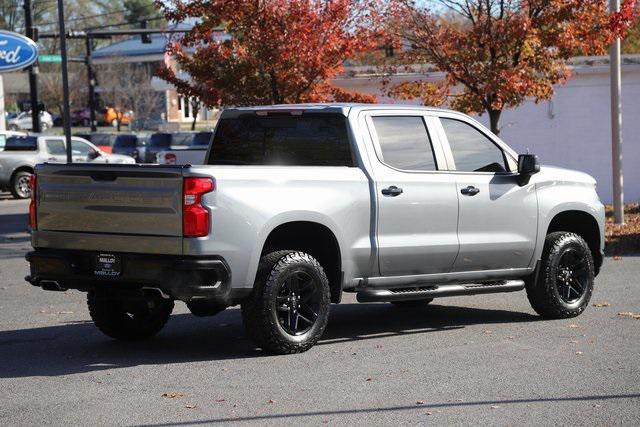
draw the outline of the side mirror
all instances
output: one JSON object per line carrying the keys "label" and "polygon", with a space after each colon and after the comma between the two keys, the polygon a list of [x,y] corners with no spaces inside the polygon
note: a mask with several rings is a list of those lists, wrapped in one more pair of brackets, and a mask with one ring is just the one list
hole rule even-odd
{"label": "side mirror", "polygon": [[99,151],[95,150],[91,150],[88,154],[88,158],[91,160],[93,160],[97,158],[101,155]]}
{"label": "side mirror", "polygon": [[540,170],[540,165],[537,156],[532,154],[520,154],[518,158],[518,173],[521,175],[525,175],[529,176],[539,172]]}

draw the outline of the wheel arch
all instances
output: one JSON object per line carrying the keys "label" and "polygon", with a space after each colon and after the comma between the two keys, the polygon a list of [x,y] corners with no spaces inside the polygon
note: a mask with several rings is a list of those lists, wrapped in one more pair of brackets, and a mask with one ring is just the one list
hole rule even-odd
{"label": "wheel arch", "polygon": [[593,257],[596,276],[602,264],[602,246],[601,239],[602,231],[596,218],[590,213],[583,210],[573,209],[559,211],[553,215],[546,228],[546,235],[558,231],[563,231],[576,233],[586,241],[591,251]]}
{"label": "wheel arch", "polygon": [[329,281],[332,302],[337,303],[341,300],[343,276],[342,263],[342,253],[339,240],[333,230],[328,226],[319,222],[310,220],[300,220],[298,221],[290,221],[281,223],[271,229],[261,246],[260,257],[274,251],[290,249],[308,253],[318,260],[324,269]]}

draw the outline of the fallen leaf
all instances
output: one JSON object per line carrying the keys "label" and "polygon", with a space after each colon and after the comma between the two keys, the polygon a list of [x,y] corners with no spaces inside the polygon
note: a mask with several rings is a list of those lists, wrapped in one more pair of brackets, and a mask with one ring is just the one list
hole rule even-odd
{"label": "fallen leaf", "polygon": [[576,354],[577,355],[581,355],[584,353],[581,351],[576,351],[575,355]]}
{"label": "fallen leaf", "polygon": [[592,407],[597,408],[601,407],[601,405],[599,404],[593,404]]}
{"label": "fallen leaf", "polygon": [[578,328],[580,327],[576,324],[571,324],[567,327],[572,328]]}
{"label": "fallen leaf", "polygon": [[274,400],[270,399],[269,399],[268,403],[270,404],[274,404],[276,402]]}
{"label": "fallen leaf", "polygon": [[424,401],[420,400],[416,401],[416,404],[419,405],[424,405],[425,403]]}
{"label": "fallen leaf", "polygon": [[367,378],[366,381],[368,382],[372,381],[372,378]]}
{"label": "fallen leaf", "polygon": [[618,313],[618,316],[623,317],[627,317],[635,319],[640,319],[640,314],[632,313],[634,312],[622,312]]}
{"label": "fallen leaf", "polygon": [[571,340],[570,343],[575,344],[579,343],[579,341],[575,340]]}
{"label": "fallen leaf", "polygon": [[491,408],[492,409],[500,409],[500,406],[496,405],[492,405]]}
{"label": "fallen leaf", "polygon": [[219,403],[224,402],[227,400],[225,399],[216,399],[215,402]]}
{"label": "fallen leaf", "polygon": [[184,397],[185,395],[181,393],[171,392],[167,392],[169,393],[164,393],[160,396],[162,397],[172,399]]}
{"label": "fallen leaf", "polygon": [[195,404],[191,405],[192,404],[189,404],[185,405],[185,408],[188,409],[192,409],[196,408],[196,405]]}
{"label": "fallen leaf", "polygon": [[431,412],[427,412],[424,414],[429,416],[434,414]]}
{"label": "fallen leaf", "polygon": [[515,338],[514,336],[508,336],[507,339],[512,340],[516,339]]}
{"label": "fallen leaf", "polygon": [[606,302],[602,302],[604,303],[594,303],[593,306],[597,308],[610,307],[610,303]]}
{"label": "fallen leaf", "polygon": [[58,314],[73,314],[73,311],[59,311]]}
{"label": "fallen leaf", "polygon": [[492,334],[492,331],[490,330],[486,330],[482,333],[487,334]]}
{"label": "fallen leaf", "polygon": [[618,261],[622,259],[622,257],[620,256],[615,256],[614,255],[613,260]]}

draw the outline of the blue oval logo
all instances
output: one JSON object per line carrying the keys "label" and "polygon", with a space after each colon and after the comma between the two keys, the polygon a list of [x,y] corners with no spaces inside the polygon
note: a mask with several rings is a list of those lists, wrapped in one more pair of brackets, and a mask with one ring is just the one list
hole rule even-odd
{"label": "blue oval logo", "polygon": [[16,33],[0,30],[0,73],[5,72],[19,70],[28,66],[35,62],[38,56],[38,48],[35,42],[24,36]]}

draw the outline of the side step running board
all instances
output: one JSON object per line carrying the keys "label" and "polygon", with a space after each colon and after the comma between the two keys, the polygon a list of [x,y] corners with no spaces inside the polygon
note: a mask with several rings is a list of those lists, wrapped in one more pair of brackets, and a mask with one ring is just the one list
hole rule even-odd
{"label": "side step running board", "polygon": [[381,289],[366,289],[360,290],[357,294],[357,300],[360,302],[384,302],[414,300],[433,298],[458,296],[482,294],[509,292],[524,290],[525,284],[523,280],[504,280],[500,281],[472,284],[454,284],[436,285],[413,288]]}

